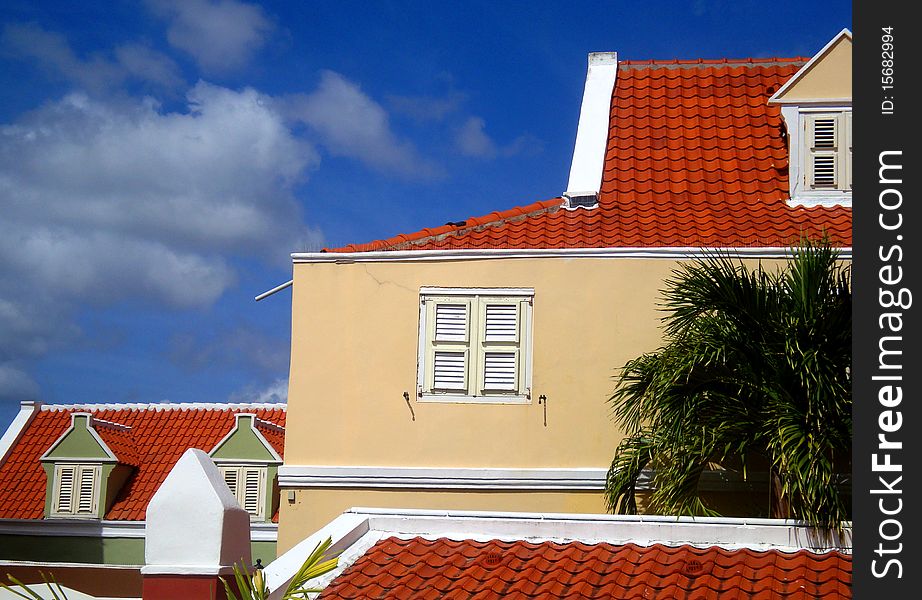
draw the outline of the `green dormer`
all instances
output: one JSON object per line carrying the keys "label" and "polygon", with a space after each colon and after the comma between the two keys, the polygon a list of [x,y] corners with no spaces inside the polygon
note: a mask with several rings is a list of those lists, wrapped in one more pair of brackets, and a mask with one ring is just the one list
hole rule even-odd
{"label": "green dormer", "polygon": [[70,426],[40,458],[47,477],[45,509],[45,518],[65,518],[102,519],[117,494],[137,463],[130,427],[96,419],[89,413],[72,413]]}
{"label": "green dormer", "polygon": [[249,512],[253,521],[269,521],[277,508],[278,496],[277,471],[282,459],[276,448],[281,449],[284,437],[284,428],[258,418],[255,414],[239,413],[235,415],[235,426],[209,453],[221,472],[225,482],[236,497],[241,507]]}

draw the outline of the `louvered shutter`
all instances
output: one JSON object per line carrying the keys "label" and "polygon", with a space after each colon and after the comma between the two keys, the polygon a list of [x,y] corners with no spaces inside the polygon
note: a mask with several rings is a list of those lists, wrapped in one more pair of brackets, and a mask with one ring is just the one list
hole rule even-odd
{"label": "louvered shutter", "polygon": [[77,503],[75,513],[84,515],[95,513],[96,483],[96,467],[80,467],[78,471],[79,473],[79,485],[77,497]]}
{"label": "louvered shutter", "polygon": [[76,466],[58,466],[58,485],[56,502],[55,504],[57,513],[72,513],[76,475]]}
{"label": "louvered shutter", "polygon": [[520,357],[519,345],[522,307],[520,301],[506,299],[482,298],[480,354],[479,364],[481,389],[484,394],[497,393],[515,393],[519,391]]}
{"label": "louvered shutter", "polygon": [[839,120],[837,115],[809,115],[805,120],[807,138],[808,160],[806,174],[808,186],[813,189],[837,189],[840,179],[839,170],[840,166],[839,153]]}
{"label": "louvered shutter", "polygon": [[256,518],[261,518],[263,515],[263,494],[265,474],[265,469],[259,468],[243,468],[243,485],[240,497],[240,504],[250,515]]}
{"label": "louvered shutter", "polygon": [[427,391],[441,393],[467,394],[469,389],[471,312],[471,304],[469,299],[436,299],[427,300],[428,346]]}
{"label": "louvered shutter", "polygon": [[845,140],[843,144],[842,162],[845,173],[844,180],[846,183],[846,190],[852,190],[852,112],[849,111],[844,113],[844,136]]}
{"label": "louvered shutter", "polygon": [[224,481],[233,496],[238,497],[238,475],[239,469],[235,467],[222,467],[221,470]]}

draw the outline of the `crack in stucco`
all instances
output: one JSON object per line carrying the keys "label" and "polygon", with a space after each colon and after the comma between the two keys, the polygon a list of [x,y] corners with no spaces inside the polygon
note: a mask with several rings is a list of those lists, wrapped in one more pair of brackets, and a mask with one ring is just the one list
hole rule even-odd
{"label": "crack in stucco", "polygon": [[380,287],[387,285],[391,285],[415,294],[419,291],[403,285],[390,280],[383,280],[379,279],[373,274],[369,270],[367,265],[363,264],[363,269],[366,275],[372,279]]}

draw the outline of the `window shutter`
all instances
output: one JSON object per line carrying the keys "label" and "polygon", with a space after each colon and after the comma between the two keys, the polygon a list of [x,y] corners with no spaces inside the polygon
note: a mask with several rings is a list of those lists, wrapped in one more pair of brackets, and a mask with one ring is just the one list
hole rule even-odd
{"label": "window shutter", "polygon": [[467,352],[455,352],[435,350],[433,354],[433,390],[451,390],[466,391],[467,357]]}
{"label": "window shutter", "polygon": [[484,390],[489,391],[493,390],[498,391],[513,391],[517,390],[517,352],[484,352]]}
{"label": "window shutter", "polygon": [[514,342],[518,340],[518,306],[515,304],[487,304],[485,310],[485,316],[484,339],[487,342],[500,341],[509,341]]}
{"label": "window shutter", "polygon": [[95,467],[82,467],[79,471],[79,488],[76,511],[77,514],[94,514],[96,471]]}
{"label": "window shutter", "polygon": [[238,469],[236,468],[224,467],[221,469],[224,481],[232,494],[236,497],[238,496],[237,492],[238,486]]}
{"label": "window shutter", "polygon": [[242,491],[240,505],[250,514],[255,517],[261,517],[263,512],[262,505],[263,474],[265,470],[257,468],[248,468],[243,470],[244,474],[244,485]]}
{"label": "window shutter", "polygon": [[469,348],[471,332],[471,302],[467,299],[435,298],[427,301],[426,311],[428,332],[427,363],[427,380],[426,391],[441,393],[468,394],[469,386]]}
{"label": "window shutter", "polygon": [[812,147],[815,149],[834,149],[838,147],[837,140],[836,117],[815,117],[813,120],[813,142]]}
{"label": "window shutter", "polygon": [[482,355],[480,361],[481,374],[480,381],[483,394],[517,392],[519,388],[519,351],[521,303],[516,300],[483,298],[482,303],[483,324],[481,346]]}
{"label": "window shutter", "polygon": [[807,145],[809,152],[806,177],[809,187],[815,189],[835,189],[839,183],[838,171],[839,167],[837,154],[839,145],[838,120],[835,115],[812,115],[807,117],[805,124],[807,131]]}
{"label": "window shutter", "polygon": [[435,334],[434,339],[437,341],[468,341],[468,304],[460,304],[436,303],[435,308]]}
{"label": "window shutter", "polygon": [[58,495],[56,505],[56,512],[61,513],[70,513],[72,509],[74,494],[74,485],[76,477],[76,467],[70,466],[60,466],[58,474]]}
{"label": "window shutter", "polygon": [[849,111],[844,114],[844,135],[845,141],[843,145],[843,164],[845,172],[844,180],[848,190],[852,190],[852,112]]}

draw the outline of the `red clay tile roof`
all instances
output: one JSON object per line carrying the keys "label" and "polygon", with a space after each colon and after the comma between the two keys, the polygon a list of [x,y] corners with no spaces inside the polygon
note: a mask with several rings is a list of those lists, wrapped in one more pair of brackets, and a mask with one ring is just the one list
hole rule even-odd
{"label": "red clay tile roof", "polygon": [[654,546],[542,542],[464,541],[389,538],[378,542],[338,577],[321,593],[320,600],[361,598],[368,599],[503,598],[507,600],[574,598],[617,598],[623,600],[657,598],[689,598],[702,599],[735,598],[764,599],[851,598],[851,556],[837,552],[817,554],[802,550],[794,553],[742,549]]}
{"label": "red clay tile roof", "polygon": [[561,197],[466,220],[463,224],[447,225],[378,241],[325,250],[333,252],[362,252],[380,250],[590,248],[621,247],[788,247],[804,235],[819,236],[825,231],[835,245],[851,246],[851,209],[842,207],[789,208],[788,159],[779,106],[768,105],[766,100],[806,62],[805,58],[785,58],[710,61],[622,61],[619,66],[610,109],[610,129],[598,208],[566,210]]}
{"label": "red clay tile roof", "polygon": [[[256,429],[276,452],[280,456],[284,456],[284,445],[285,431],[277,427],[276,424],[270,421],[264,421],[257,418],[254,423]],[[283,420],[282,425],[285,425]]]}
{"label": "red clay tile roof", "polygon": [[[91,412],[95,418],[131,427],[130,432],[118,432],[97,422],[96,429],[117,456],[137,463],[137,467],[122,488],[104,519],[133,521],[144,520],[147,504],[176,461],[188,448],[198,448],[208,452],[234,427],[236,412],[254,413],[261,419],[284,427],[286,414],[285,406],[241,405],[225,408],[192,408],[188,405],[92,405],[81,407],[63,407],[45,404],[36,414],[0,468],[0,518],[21,519],[43,519],[47,477],[38,459],[70,426],[72,412]],[[283,455],[283,446],[272,443],[277,452]],[[129,437],[134,446],[133,456]]]}
{"label": "red clay tile roof", "polygon": [[125,464],[137,467],[141,464],[140,458],[131,428],[123,425],[93,418],[93,428],[108,447],[115,455],[119,462]]}

